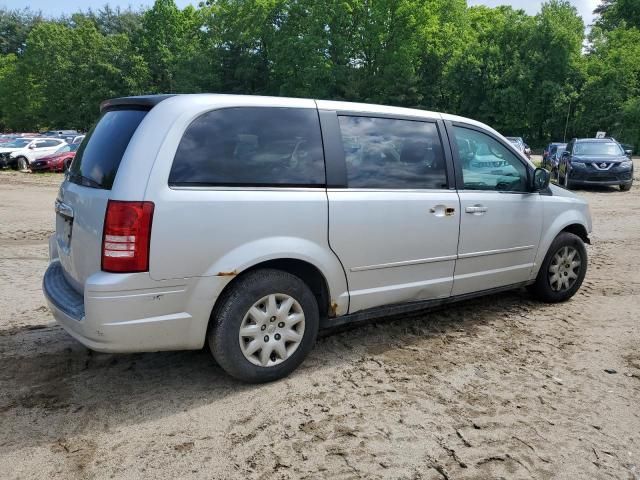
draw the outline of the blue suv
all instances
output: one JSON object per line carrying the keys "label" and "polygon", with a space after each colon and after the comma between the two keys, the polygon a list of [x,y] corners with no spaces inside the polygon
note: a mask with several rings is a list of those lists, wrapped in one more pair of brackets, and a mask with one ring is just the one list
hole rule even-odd
{"label": "blue suv", "polygon": [[579,185],[618,185],[621,191],[627,191],[631,188],[633,180],[633,164],[630,151],[625,151],[619,143],[611,138],[599,139],[588,138],[584,139],[574,139],[567,145],[566,150],[562,153],[558,167],[558,182],[566,188]]}

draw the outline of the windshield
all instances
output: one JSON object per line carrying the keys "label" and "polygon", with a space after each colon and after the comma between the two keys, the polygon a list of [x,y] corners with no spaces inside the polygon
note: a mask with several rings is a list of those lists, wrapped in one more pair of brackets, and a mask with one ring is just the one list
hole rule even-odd
{"label": "windshield", "polygon": [[573,154],[578,155],[586,155],[609,156],[620,156],[625,154],[619,144],[614,142],[586,142],[584,143],[576,143]]}
{"label": "windshield", "polygon": [[30,139],[17,139],[13,141],[4,145],[4,148],[22,148],[29,144],[32,140]]}

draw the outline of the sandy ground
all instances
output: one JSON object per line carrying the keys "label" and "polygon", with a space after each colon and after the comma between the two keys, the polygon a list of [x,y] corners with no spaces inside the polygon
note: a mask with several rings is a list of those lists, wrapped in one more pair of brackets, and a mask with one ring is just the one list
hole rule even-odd
{"label": "sandy ground", "polygon": [[308,360],[289,379],[263,386],[246,386],[229,379],[205,351],[124,355],[97,354],[81,346],[52,321],[39,288],[47,262],[46,237],[53,228],[53,203],[60,178],[0,171],[0,478],[177,478],[184,479],[395,478],[418,479],[523,478],[640,478],[640,213],[640,164],[636,167],[638,185],[625,194],[612,187],[581,192],[591,204],[594,221],[593,246],[589,247],[590,268],[582,288],[570,302],[556,306],[536,303],[523,290],[467,302],[436,313],[391,318],[321,338]]}

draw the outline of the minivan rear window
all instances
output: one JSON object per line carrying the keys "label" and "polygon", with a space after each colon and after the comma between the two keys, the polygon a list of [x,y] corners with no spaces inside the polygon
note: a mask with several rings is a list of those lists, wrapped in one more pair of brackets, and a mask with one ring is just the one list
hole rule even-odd
{"label": "minivan rear window", "polygon": [[105,189],[111,189],[118,169],[124,153],[134,133],[147,113],[147,110],[111,110],[104,113],[88,134],[80,146],[70,168],[69,181],[89,187]]}
{"label": "minivan rear window", "polygon": [[189,125],[178,147],[169,177],[169,186],[284,186],[319,187],[325,184],[324,160],[318,115],[315,109],[306,109],[270,107],[236,107],[211,111],[200,116]]}

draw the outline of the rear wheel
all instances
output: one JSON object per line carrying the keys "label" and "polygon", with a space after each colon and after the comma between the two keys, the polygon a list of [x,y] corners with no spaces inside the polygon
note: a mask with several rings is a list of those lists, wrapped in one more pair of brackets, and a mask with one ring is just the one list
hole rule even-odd
{"label": "rear wheel", "polygon": [[551,303],[566,301],[574,295],[580,287],[586,274],[587,266],[587,253],[584,243],[581,238],[574,234],[567,232],[561,232],[553,241],[542,264],[536,280],[531,289],[540,300]]}
{"label": "rear wheel", "polygon": [[71,160],[66,160],[64,163],[63,168],[63,172],[67,172],[69,169],[71,164]]}
{"label": "rear wheel", "polygon": [[631,183],[627,184],[623,184],[619,185],[620,190],[623,191],[629,191],[631,189],[632,185]]}
{"label": "rear wheel", "polygon": [[319,326],[319,312],[316,299],[310,289],[301,279],[284,271],[268,269],[250,272],[237,279],[235,283],[219,300],[211,319],[212,325],[208,334],[208,341],[215,360],[229,374],[245,382],[260,383],[272,381],[285,377],[300,365],[315,343]]}

